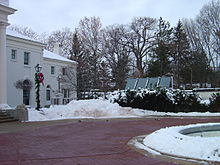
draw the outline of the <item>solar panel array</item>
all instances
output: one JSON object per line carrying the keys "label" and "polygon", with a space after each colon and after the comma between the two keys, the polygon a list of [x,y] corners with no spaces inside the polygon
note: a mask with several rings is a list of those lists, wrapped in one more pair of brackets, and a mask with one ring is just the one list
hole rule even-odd
{"label": "solar panel array", "polygon": [[153,78],[139,78],[133,79],[131,78],[127,80],[127,84],[126,85],[125,90],[132,89],[146,89],[153,90],[157,88],[172,88],[173,84],[172,77],[155,77]]}

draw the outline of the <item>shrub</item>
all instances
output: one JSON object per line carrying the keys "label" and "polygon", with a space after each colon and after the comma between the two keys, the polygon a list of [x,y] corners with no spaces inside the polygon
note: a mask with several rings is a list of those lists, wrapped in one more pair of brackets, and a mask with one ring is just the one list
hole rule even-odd
{"label": "shrub", "polygon": [[[113,97],[112,102],[117,102],[119,105],[124,106],[149,110],[153,110],[163,112],[196,112],[194,111],[201,112],[205,112],[207,109],[206,105],[200,103],[200,98],[194,93],[190,93],[180,90],[166,89],[162,89],[162,88],[154,91],[150,91],[146,89],[132,90],[114,92],[112,95]],[[219,103],[218,107],[220,108],[220,95],[219,98]]]}
{"label": "shrub", "polygon": [[209,99],[210,101],[209,107],[208,107],[210,112],[220,112],[220,95],[218,92],[217,94],[213,94],[211,98]]}

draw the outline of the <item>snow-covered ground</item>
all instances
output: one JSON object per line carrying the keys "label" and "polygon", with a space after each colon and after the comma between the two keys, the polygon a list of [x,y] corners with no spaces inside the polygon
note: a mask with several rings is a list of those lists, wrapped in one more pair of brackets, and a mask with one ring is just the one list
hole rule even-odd
{"label": "snow-covered ground", "polygon": [[219,123],[210,123],[206,124],[197,124],[185,126],[179,126],[164,128],[157,131],[145,137],[144,141],[143,142],[145,146],[141,148],[149,151],[149,152],[153,150],[160,151],[161,153],[165,153],[169,155],[176,155],[180,157],[185,157],[203,160],[214,161],[220,161],[220,137],[219,135],[215,137],[203,137],[197,136],[195,137],[181,134],[180,131],[187,128],[202,126],[206,125],[210,126],[218,124],[219,126]]}
{"label": "snow-covered ground", "polygon": [[58,105],[52,106],[49,108],[42,108],[41,111],[37,111],[34,109],[29,109],[29,121],[38,121],[53,120],[70,119],[91,118],[97,118],[95,119],[102,118],[134,118],[152,116],[220,116],[220,113],[208,113],[210,112],[202,113],[195,112],[191,113],[166,113],[162,112],[150,111],[138,109],[133,109],[129,107],[122,107],[120,106],[116,103],[110,103],[110,101],[106,100],[99,99],[97,100],[80,100],[78,101],[74,100],[69,103],[70,104],[64,105]]}

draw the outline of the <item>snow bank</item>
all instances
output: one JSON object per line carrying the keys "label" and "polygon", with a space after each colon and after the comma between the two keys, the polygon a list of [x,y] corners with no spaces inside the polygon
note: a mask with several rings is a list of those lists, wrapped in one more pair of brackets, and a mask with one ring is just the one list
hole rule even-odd
{"label": "snow bank", "polygon": [[50,108],[44,108],[39,111],[32,109],[29,110],[29,121],[33,121],[54,120],[64,119],[79,118],[105,118],[118,117],[116,118],[123,117],[138,117],[138,115],[133,112],[131,108],[125,108],[121,107],[116,103],[111,103],[107,100],[82,100],[78,101],[74,100],[69,103],[70,104],[64,105],[51,106]]}
{"label": "snow bank", "polygon": [[164,128],[157,131],[145,137],[144,141],[143,142],[145,146],[152,149],[152,148],[163,153],[186,157],[211,161],[220,161],[220,145],[219,141],[220,141],[219,137],[195,137],[184,135],[180,133],[179,132],[184,129],[197,126],[212,125],[218,123],[211,123],[207,124],[197,124],[185,126],[179,126]]}
{"label": "snow bank", "polygon": [[29,121],[35,121],[56,120],[66,119],[93,118],[136,118],[140,117],[157,116],[220,116],[220,113],[209,113],[211,112],[201,113],[196,112],[188,113],[169,113],[153,111],[138,109],[133,109],[129,107],[122,107],[120,106],[116,103],[111,103],[110,101],[106,100],[98,100],[92,99],[94,100],[80,100],[78,101],[74,100],[69,103],[70,104],[64,105],[60,105],[52,106],[49,108],[42,108],[41,111],[37,111],[34,109],[29,109]]}

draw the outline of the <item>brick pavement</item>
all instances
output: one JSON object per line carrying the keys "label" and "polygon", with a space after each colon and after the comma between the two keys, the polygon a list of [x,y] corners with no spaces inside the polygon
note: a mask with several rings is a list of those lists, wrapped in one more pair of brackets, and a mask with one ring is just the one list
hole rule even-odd
{"label": "brick pavement", "polygon": [[16,132],[16,124],[9,126],[8,124],[8,130],[13,127],[13,133],[0,133],[0,165],[137,165],[170,165],[174,164],[165,161],[144,156],[133,150],[128,147],[127,143],[132,137],[153,132],[154,131],[163,127],[177,125],[181,125],[206,122],[220,122],[220,118],[162,118],[158,119],[152,118],[142,119],[104,120],[94,120],[78,122],[76,120],[65,122],[52,122],[52,124],[45,123],[23,123],[23,127],[27,124],[32,128],[22,130],[22,125],[18,126],[21,132]]}

